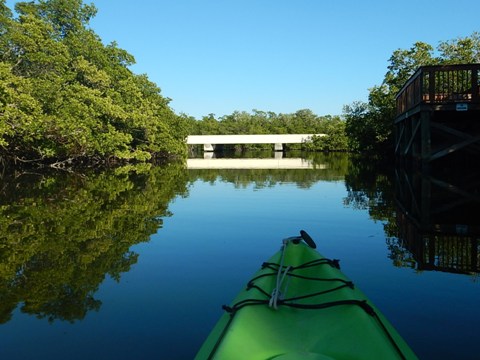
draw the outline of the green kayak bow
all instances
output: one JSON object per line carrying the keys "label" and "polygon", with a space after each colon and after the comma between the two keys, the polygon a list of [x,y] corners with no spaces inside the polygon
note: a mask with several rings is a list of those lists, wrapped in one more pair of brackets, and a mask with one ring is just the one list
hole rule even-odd
{"label": "green kayak bow", "polygon": [[281,360],[306,359],[314,360],[337,359],[416,359],[417,357],[389,322],[367,298],[340,270],[338,261],[325,258],[313,249],[317,246],[307,232],[301,231],[301,235],[283,240],[282,248],[264,264],[235,299],[230,306],[224,306],[225,312],[211,332],[196,356],[197,360],[209,359],[242,360],[270,359]]}

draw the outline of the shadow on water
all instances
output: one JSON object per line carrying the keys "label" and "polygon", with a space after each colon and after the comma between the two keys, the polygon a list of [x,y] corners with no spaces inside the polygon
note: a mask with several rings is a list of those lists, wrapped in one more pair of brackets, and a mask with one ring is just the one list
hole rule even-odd
{"label": "shadow on water", "polygon": [[125,167],[99,173],[76,174],[64,173],[20,173],[4,175],[0,180],[0,323],[6,323],[11,319],[13,310],[20,306],[21,312],[52,320],[72,321],[83,319],[87,312],[100,309],[101,302],[93,296],[107,275],[118,281],[123,273],[138,261],[138,255],[129,249],[132,245],[148,241],[150,236],[162,226],[162,217],[169,216],[168,205],[175,196],[187,194],[187,175],[183,164],[172,164],[162,167],[151,167],[146,165]]}

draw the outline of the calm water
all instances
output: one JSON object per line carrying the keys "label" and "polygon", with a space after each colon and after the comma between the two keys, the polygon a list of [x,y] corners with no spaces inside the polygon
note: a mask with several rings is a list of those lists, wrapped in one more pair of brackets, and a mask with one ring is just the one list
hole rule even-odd
{"label": "calm water", "polygon": [[180,163],[161,167],[137,166],[106,172],[79,174],[19,173],[2,176],[0,190],[0,359],[79,359],[92,358],[115,359],[191,359],[221,314],[221,305],[229,303],[263,261],[279,249],[282,238],[297,234],[301,228],[310,232],[324,256],[341,259],[342,269],[386,315],[422,359],[478,359],[478,338],[480,287],[478,275],[480,243],[478,212],[478,183],[465,176],[454,178],[449,173],[427,176],[398,169],[386,169],[340,155],[318,155],[312,159],[277,163],[279,167],[298,167],[294,169],[261,169],[270,165],[255,164],[256,169],[202,169],[188,169]]}

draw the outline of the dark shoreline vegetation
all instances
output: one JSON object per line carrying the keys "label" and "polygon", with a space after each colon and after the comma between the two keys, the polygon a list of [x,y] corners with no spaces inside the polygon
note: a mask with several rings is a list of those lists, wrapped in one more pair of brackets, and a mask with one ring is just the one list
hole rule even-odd
{"label": "dark shoreline vegetation", "polygon": [[[134,57],[113,42],[105,46],[88,24],[98,11],[93,4],[84,4],[82,0],[42,0],[16,3],[14,13],[0,0],[0,165],[5,168],[39,167],[66,168],[99,167],[185,158],[188,151],[185,139],[189,134],[220,134],[321,133],[329,136],[313,138],[313,142],[290,147],[295,150],[316,151],[346,151],[366,153],[370,156],[393,155],[393,121],[395,114],[395,95],[417,68],[424,65],[480,62],[480,33],[474,32],[471,36],[440,42],[436,48],[423,42],[417,42],[408,50],[398,49],[391,55],[383,83],[370,89],[367,102],[355,102],[344,107],[343,114],[319,116],[306,108],[291,114],[279,114],[269,111],[237,111],[219,118],[212,114],[196,119],[185,114],[176,114],[169,106],[170,99],[162,95],[160,88],[145,75],[134,74],[129,68],[135,61]],[[242,151],[266,148],[262,145],[234,147]]]}

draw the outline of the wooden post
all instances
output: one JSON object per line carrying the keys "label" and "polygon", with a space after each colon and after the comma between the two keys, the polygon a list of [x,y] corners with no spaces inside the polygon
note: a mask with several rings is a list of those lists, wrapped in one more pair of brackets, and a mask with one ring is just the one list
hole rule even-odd
{"label": "wooden post", "polygon": [[430,161],[431,151],[431,127],[430,123],[431,119],[431,113],[426,111],[422,111],[420,115],[421,127],[421,157],[422,167],[426,168],[429,161]]}
{"label": "wooden post", "polygon": [[432,105],[435,101],[435,71],[431,70],[430,72],[429,70],[429,101]]}
{"label": "wooden post", "polygon": [[416,115],[416,116],[412,118],[412,122],[411,137],[412,137],[411,152],[412,158],[417,159],[421,157],[420,151],[421,147],[420,143],[419,128],[421,125],[421,116]]}
{"label": "wooden post", "polygon": [[408,144],[410,141],[410,134],[411,136],[410,127],[410,123],[411,119],[410,117],[406,117],[403,122],[404,130],[404,134],[402,147],[403,147],[402,151],[402,155],[408,157],[409,153],[409,149]]}

